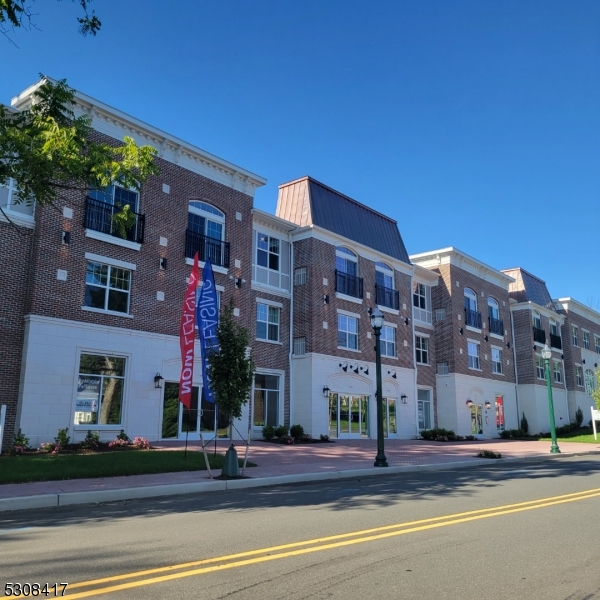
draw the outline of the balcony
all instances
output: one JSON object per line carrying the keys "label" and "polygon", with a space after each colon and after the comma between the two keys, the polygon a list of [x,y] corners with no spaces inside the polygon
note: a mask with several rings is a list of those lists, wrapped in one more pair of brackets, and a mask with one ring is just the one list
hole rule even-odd
{"label": "balcony", "polygon": [[545,344],[546,342],[546,334],[544,330],[536,327],[534,325],[533,330],[533,334],[534,342],[536,342],[541,344]]}
{"label": "balcony", "polygon": [[212,265],[229,268],[230,262],[230,244],[220,240],[194,232],[186,229],[185,258],[193,258],[196,252],[198,252],[199,260],[203,262],[210,258]]}
{"label": "balcony", "polygon": [[145,215],[134,213],[135,217],[135,222],[126,232],[127,234],[125,238],[121,236],[113,221],[113,216],[121,210],[123,206],[105,203],[89,197],[86,200],[85,221],[84,225],[86,229],[92,230],[140,244],[144,242],[144,237]]}
{"label": "balcony", "polygon": [[552,333],[550,333],[550,344],[552,348],[560,350],[562,349],[562,340],[560,336]]}
{"label": "balcony", "polygon": [[504,330],[503,321],[499,319],[496,319],[492,317],[488,317],[489,325],[489,329],[490,333],[495,335],[504,336]]}
{"label": "balcony", "polygon": [[465,322],[466,326],[469,326],[478,329],[482,330],[482,318],[481,313],[470,309],[465,308]]}
{"label": "balcony", "polygon": [[336,282],[335,291],[342,294],[363,299],[363,279],[337,270],[335,270]]}
{"label": "balcony", "polygon": [[395,310],[399,310],[399,291],[379,285],[375,285],[375,291],[376,303],[381,306],[384,306]]}

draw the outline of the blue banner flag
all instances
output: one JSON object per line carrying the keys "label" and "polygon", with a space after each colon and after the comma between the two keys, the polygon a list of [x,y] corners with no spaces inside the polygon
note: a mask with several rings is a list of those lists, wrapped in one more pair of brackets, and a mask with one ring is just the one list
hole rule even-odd
{"label": "blue banner flag", "polygon": [[207,358],[213,352],[219,352],[219,345],[216,333],[218,322],[218,302],[211,262],[207,259],[202,273],[203,279],[203,283],[197,307],[197,323],[199,331],[202,360],[202,370],[204,399],[210,402],[214,403],[215,400],[208,374],[208,363]]}

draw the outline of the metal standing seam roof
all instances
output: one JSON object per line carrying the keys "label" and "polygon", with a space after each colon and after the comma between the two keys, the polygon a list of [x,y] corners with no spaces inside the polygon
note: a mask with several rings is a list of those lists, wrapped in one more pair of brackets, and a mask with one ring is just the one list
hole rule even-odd
{"label": "metal standing seam roof", "polygon": [[[411,265],[407,251],[397,226],[397,222],[365,205],[358,202],[309,177],[305,177],[280,187],[280,203],[282,199],[288,206],[278,205],[278,210],[283,218],[295,220],[302,217],[301,225],[315,225]],[[299,185],[298,193],[282,193],[283,189]],[[296,197],[295,202],[309,205],[291,207],[287,198]],[[302,193],[303,186],[308,193]]]}
{"label": "metal standing seam roof", "polygon": [[540,306],[555,310],[554,304],[544,281],[521,268],[503,270],[504,273],[509,274],[516,279],[516,283],[511,285],[511,289],[509,292],[509,296],[519,302],[532,302]]}

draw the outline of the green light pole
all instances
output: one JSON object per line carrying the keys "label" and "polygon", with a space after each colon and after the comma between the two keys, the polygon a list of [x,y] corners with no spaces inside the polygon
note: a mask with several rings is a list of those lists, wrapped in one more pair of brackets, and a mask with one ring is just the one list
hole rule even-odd
{"label": "green light pole", "polygon": [[375,467],[388,467],[388,463],[384,451],[383,405],[382,390],[381,360],[380,343],[381,328],[383,327],[384,316],[377,307],[370,314],[371,324],[374,330],[376,342],[375,348],[376,352],[376,394],[377,416],[377,455],[374,464]]}
{"label": "green light pole", "polygon": [[545,364],[545,373],[547,388],[551,434],[552,442],[550,452],[553,453],[561,453],[557,443],[555,423],[552,390],[550,367],[550,360],[552,353],[547,344],[545,344],[541,352],[541,354]]}

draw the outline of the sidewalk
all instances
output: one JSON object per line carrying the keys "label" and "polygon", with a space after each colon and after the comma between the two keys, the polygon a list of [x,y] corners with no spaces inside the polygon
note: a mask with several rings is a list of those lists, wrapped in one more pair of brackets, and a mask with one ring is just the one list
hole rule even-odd
{"label": "sidewalk", "polygon": [[[561,455],[550,455],[550,442],[501,440],[451,443],[410,440],[385,440],[385,451],[390,467],[379,469],[373,467],[376,448],[376,440],[336,440],[333,444],[285,445],[253,441],[249,451],[249,460],[258,466],[247,468],[245,475],[251,479],[225,481],[210,480],[206,471],[184,472],[109,478],[87,479],[0,485],[0,511],[124,500],[129,499],[245,488],[288,483],[335,479],[347,477],[391,474],[401,472],[497,464],[489,459],[480,459],[475,456],[480,450],[486,449],[502,453],[503,460],[523,460],[554,456],[595,453],[600,451],[600,444],[561,443]],[[183,442],[155,442],[153,446],[166,449],[182,449]],[[229,442],[217,442],[217,452],[225,452]],[[197,443],[188,445],[188,450],[201,450]],[[243,459],[244,445],[237,445],[239,456]]]}

